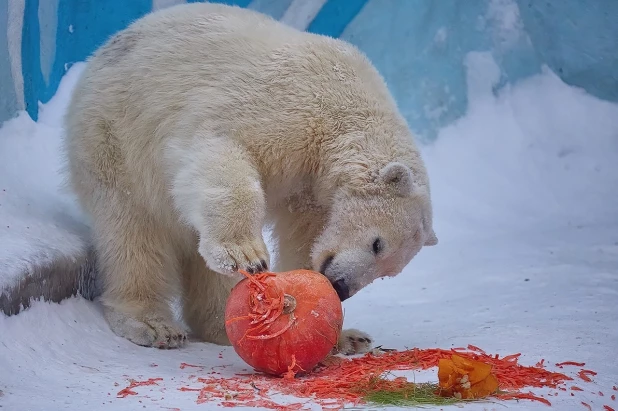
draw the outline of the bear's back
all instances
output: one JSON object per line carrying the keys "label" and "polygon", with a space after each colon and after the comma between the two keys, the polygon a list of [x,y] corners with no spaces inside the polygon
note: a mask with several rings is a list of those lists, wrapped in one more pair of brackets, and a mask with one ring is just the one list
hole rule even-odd
{"label": "bear's back", "polygon": [[[286,142],[287,147],[307,149],[307,138],[330,139],[352,132],[363,131],[371,135],[407,135],[403,121],[381,77],[365,56],[355,46],[336,39],[299,31],[261,14],[240,8],[214,4],[195,3],[170,8],[147,15],[113,37],[90,59],[74,92],[67,116],[67,139],[77,152],[86,153],[94,161],[99,155],[100,147],[110,146],[106,151],[123,158],[122,168],[140,170],[140,181],[157,174],[162,152],[170,139],[190,141],[197,129],[207,124],[210,132],[236,139],[252,153]],[[376,146],[385,145],[376,140]]]}
{"label": "bear's back", "polygon": [[83,127],[76,123],[86,121],[107,123],[119,140],[124,140],[123,133],[133,131],[126,138],[136,139],[135,129],[140,129],[140,135],[153,135],[155,130],[165,132],[165,122],[172,128],[181,113],[184,126],[190,128],[192,119],[198,122],[225,105],[238,106],[230,102],[248,93],[242,89],[247,86],[250,80],[260,76],[266,61],[272,51],[301,33],[267,16],[241,8],[215,4],[192,3],[168,8],[146,15],[112,37],[90,57],[75,89],[67,115],[70,140],[72,125]]}
{"label": "bear's back", "polygon": [[93,71],[107,68],[119,70],[128,69],[135,71],[141,67],[135,64],[147,65],[154,75],[157,70],[167,70],[171,64],[188,73],[192,67],[198,65],[196,72],[207,69],[211,66],[223,67],[233,61],[237,64],[240,56],[246,64],[257,64],[255,57],[267,55],[270,51],[288,43],[293,43],[304,34],[275,20],[268,16],[239,7],[205,3],[193,3],[172,7],[148,14],[115,35],[93,54],[89,60],[89,66]]}
{"label": "bear's back", "polygon": [[[183,124],[200,121],[211,113],[247,114],[246,107],[252,107],[256,116],[263,117],[269,113],[258,113],[261,107],[270,112],[280,104],[304,106],[321,105],[320,110],[331,101],[336,109],[351,101],[365,100],[370,105],[386,103],[389,110],[394,108],[389,94],[380,76],[363,54],[352,45],[339,40],[294,29],[265,15],[241,8],[215,4],[192,3],[162,10],[143,17],[112,38],[91,57],[74,96],[76,105],[91,108],[90,117],[102,117],[115,123],[140,120],[144,125],[156,125],[164,117],[170,124],[179,119],[173,113],[183,113]],[[346,103],[328,99],[327,95],[340,96]]]}

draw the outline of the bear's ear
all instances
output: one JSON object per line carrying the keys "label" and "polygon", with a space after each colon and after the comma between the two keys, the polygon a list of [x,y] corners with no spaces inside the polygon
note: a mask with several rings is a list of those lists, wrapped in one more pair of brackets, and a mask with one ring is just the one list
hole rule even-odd
{"label": "bear's ear", "polygon": [[398,195],[402,196],[406,196],[411,194],[413,190],[413,176],[411,170],[404,164],[397,162],[391,162],[382,168],[379,173],[379,181],[393,188]]}
{"label": "bear's ear", "polygon": [[425,240],[424,246],[434,246],[438,244],[438,239],[433,229],[431,229],[428,236]]}

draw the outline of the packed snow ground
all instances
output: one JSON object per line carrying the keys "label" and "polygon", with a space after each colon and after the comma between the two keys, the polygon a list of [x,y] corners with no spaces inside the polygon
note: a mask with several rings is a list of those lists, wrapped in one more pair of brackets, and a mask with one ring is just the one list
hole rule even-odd
{"label": "packed snow ground", "polygon": [[[360,328],[376,337],[376,344],[391,348],[479,346],[489,352],[503,355],[522,352],[521,363],[531,366],[543,357],[550,364],[567,360],[583,362],[598,373],[593,383],[573,382],[585,391],[548,397],[556,410],[583,409],[582,401],[599,410],[606,404],[618,409],[618,402],[611,401],[612,385],[618,385],[618,194],[618,106],[596,99],[563,83],[549,71],[492,94],[492,88],[500,74],[490,56],[478,52],[467,57],[470,106],[467,115],[441,131],[436,143],[423,149],[431,179],[439,246],[423,249],[399,277],[374,283],[345,303],[346,327]],[[196,404],[196,392],[179,392],[178,387],[195,385],[191,376],[217,369],[224,377],[248,368],[231,349],[193,341],[184,349],[167,351],[139,347],[113,334],[104,321],[98,304],[75,298],[56,304],[39,303],[15,317],[0,317],[0,408],[8,410],[57,410],[214,409],[215,404]],[[49,255],[49,250],[71,251],[81,229],[77,210],[67,194],[59,194],[61,120],[71,89],[84,66],[75,65],[66,76],[55,98],[43,107],[38,124],[24,114],[4,124],[0,134],[0,283],[8,284],[24,259]],[[545,404],[511,401],[498,404],[469,404],[465,409],[545,409]],[[115,398],[130,378],[144,379],[162,377],[157,386],[135,388],[139,395]],[[437,380],[435,370],[415,374],[418,380]],[[181,362],[203,365],[206,369],[180,368]]]}

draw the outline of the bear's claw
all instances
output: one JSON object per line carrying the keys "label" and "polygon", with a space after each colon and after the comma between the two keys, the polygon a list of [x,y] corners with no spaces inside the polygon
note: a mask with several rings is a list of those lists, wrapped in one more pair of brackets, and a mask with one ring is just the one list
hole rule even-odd
{"label": "bear's claw", "polygon": [[248,241],[240,244],[234,244],[226,243],[214,246],[210,245],[200,244],[200,253],[205,260],[209,268],[219,273],[227,275],[231,275],[238,272],[238,270],[244,270],[251,274],[262,272],[268,270],[269,255],[263,240]]}

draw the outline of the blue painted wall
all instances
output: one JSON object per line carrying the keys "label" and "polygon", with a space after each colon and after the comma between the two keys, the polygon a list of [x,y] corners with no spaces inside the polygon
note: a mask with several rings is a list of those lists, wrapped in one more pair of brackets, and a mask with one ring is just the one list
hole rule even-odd
{"label": "blue painted wall", "polygon": [[618,101],[618,1],[614,0],[562,0],[558,1],[544,0],[517,0],[526,31],[539,58],[568,83],[587,89],[590,93],[607,100]]}
{"label": "blue painted wall", "polygon": [[[58,0],[55,9],[49,6],[51,0],[26,0],[25,23],[23,27],[22,46],[22,68],[24,76],[24,89],[26,110],[36,121],[38,101],[47,102],[55,92],[60,80],[72,63],[82,61],[107,38],[117,31],[125,27],[133,20],[150,11],[152,6],[152,0],[108,1]],[[38,16],[38,11],[46,3],[50,13],[56,13],[56,17],[50,14],[28,19],[28,16]],[[42,36],[41,25],[55,23],[55,31],[49,32]],[[41,57],[52,47],[56,48],[54,55],[43,64]],[[41,41],[50,35],[55,41],[45,50]],[[43,70],[47,70],[47,76],[43,76]]]}
{"label": "blue painted wall", "polygon": [[[618,0],[469,0],[220,0],[216,2],[238,5],[260,11],[309,31],[342,38],[355,44],[365,51],[384,75],[408,122],[423,140],[433,140],[438,128],[452,122],[466,111],[465,56],[472,51],[489,51],[501,70],[501,85],[514,82],[540,71],[541,65],[547,65],[568,83],[578,86],[603,99],[618,101]],[[10,118],[19,110],[25,110],[36,120],[39,102],[47,102],[55,92],[62,76],[73,62],[82,61],[112,34],[152,9],[190,0],[11,0],[0,2],[0,121]]]}
{"label": "blue painted wall", "polygon": [[547,65],[567,83],[584,88],[596,97],[618,102],[618,0],[612,0],[410,0],[370,0],[343,32],[340,37],[360,46],[383,73],[408,122],[423,140],[432,140],[436,135],[437,129],[448,124],[465,113],[467,106],[465,75],[465,56],[472,51],[489,51],[500,69],[502,78],[498,86],[515,82],[540,71],[542,65]]}
{"label": "blue painted wall", "polygon": [[4,2],[0,4],[0,122],[9,117],[18,110],[18,106],[17,97],[15,93],[15,86],[11,70],[11,62],[9,58],[8,39],[8,25],[8,3]]}

